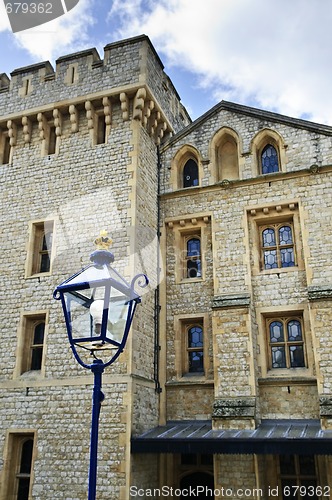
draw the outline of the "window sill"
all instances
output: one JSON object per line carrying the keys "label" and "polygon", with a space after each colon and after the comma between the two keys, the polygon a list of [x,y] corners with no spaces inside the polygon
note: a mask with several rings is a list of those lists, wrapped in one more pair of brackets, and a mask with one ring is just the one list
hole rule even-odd
{"label": "window sill", "polygon": [[51,270],[50,272],[45,272],[33,274],[29,275],[31,274],[25,276],[25,279],[30,279],[44,277],[53,275],[52,274]]}
{"label": "window sill", "polygon": [[317,380],[308,369],[290,369],[286,371],[282,369],[282,373],[272,373],[270,370],[265,377],[258,378],[258,384],[261,385],[283,385],[281,386],[290,385],[317,385]]}
{"label": "window sill", "polygon": [[206,280],[202,277],[198,277],[200,278],[185,278],[178,282],[178,284],[187,284],[201,282],[205,281]]}
{"label": "window sill", "polygon": [[183,376],[183,377],[176,380],[173,380],[166,382],[165,386],[188,386],[197,385],[214,386],[214,381],[210,379],[206,379],[205,376],[195,376],[189,375],[187,376]]}
{"label": "window sill", "polygon": [[253,269],[253,274],[254,276],[263,275],[267,275],[276,274],[278,275],[282,273],[294,272],[298,271],[302,271],[305,267],[297,265],[295,266],[288,267],[269,269],[265,269],[263,270]]}

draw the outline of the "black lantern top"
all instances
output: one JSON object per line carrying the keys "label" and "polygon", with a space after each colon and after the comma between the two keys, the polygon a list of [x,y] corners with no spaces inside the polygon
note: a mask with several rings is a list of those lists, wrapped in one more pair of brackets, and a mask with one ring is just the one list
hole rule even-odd
{"label": "black lantern top", "polygon": [[53,295],[55,299],[61,300],[66,324],[69,341],[75,357],[82,366],[90,369],[90,365],[82,360],[79,353],[89,351],[95,356],[95,351],[107,351],[103,353],[110,359],[103,366],[111,365],[122,352],[126,342],[137,304],[141,301],[140,296],[134,290],[136,283],[143,289],[148,283],[148,278],[143,274],[136,275],[130,284],[110,265],[114,260],[114,256],[109,250],[112,241],[107,235],[107,231],[102,231],[95,241],[98,249],[89,256],[92,263],[66,280],[56,288]]}

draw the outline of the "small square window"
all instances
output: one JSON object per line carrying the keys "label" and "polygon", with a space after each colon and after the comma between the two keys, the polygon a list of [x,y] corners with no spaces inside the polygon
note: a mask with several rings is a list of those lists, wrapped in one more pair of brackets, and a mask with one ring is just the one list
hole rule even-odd
{"label": "small square window", "polygon": [[28,253],[28,270],[27,275],[32,276],[38,274],[49,273],[51,270],[52,256],[54,221],[45,221],[43,222],[32,223],[29,248]]}

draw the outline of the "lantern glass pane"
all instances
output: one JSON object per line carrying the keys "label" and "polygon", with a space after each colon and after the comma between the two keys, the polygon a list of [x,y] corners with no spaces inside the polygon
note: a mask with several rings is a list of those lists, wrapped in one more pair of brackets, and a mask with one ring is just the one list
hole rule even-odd
{"label": "lantern glass pane", "polygon": [[85,290],[66,292],[64,295],[66,300],[68,320],[72,336],[74,341],[79,339],[97,336],[94,328],[90,312],[90,307],[93,300],[94,289],[83,289]]}
{"label": "lantern glass pane", "polygon": [[113,289],[112,290],[109,303],[108,316],[107,328],[106,337],[117,342],[121,342],[124,334],[126,325],[128,310],[128,297],[117,290]]}

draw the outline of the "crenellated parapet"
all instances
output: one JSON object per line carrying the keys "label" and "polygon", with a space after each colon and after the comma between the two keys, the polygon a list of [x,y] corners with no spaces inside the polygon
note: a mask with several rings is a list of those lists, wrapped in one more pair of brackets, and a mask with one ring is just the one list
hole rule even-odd
{"label": "crenellated parapet", "polygon": [[29,136],[29,126],[36,121],[40,122],[37,117],[39,113],[47,114],[47,121],[56,120],[56,137],[61,136],[62,121],[70,119],[72,133],[79,131],[79,110],[86,108],[88,127],[91,132],[97,125],[97,116],[102,115],[108,134],[112,123],[112,106],[120,104],[124,121],[132,119],[140,121],[157,143],[162,139],[163,135],[175,132],[191,121],[182,106],[179,97],[164,71],[163,66],[150,41],[145,35],[130,39],[109,44],[104,49],[104,55],[102,59],[95,48],[90,49],[61,57],[56,60],[55,69],[48,61],[13,70],[10,80],[5,73],[0,74],[0,127],[3,128],[3,123],[12,120],[15,125],[25,127],[24,135]]}

